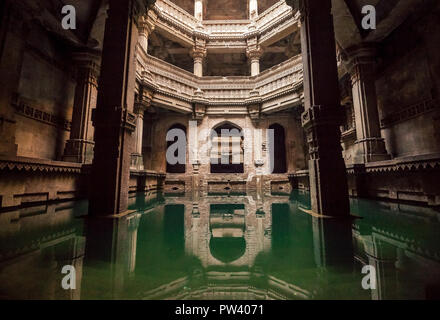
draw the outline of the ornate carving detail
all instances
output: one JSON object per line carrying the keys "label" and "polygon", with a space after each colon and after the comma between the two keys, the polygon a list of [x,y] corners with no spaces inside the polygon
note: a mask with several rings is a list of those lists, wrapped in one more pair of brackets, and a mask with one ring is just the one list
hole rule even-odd
{"label": "ornate carving detail", "polygon": [[201,121],[202,121],[206,113],[206,106],[201,104],[196,103],[195,105],[194,103],[194,109],[193,116],[194,120]]}
{"label": "ornate carving detail", "polygon": [[16,97],[12,104],[15,108],[16,113],[26,117],[32,119],[54,126],[59,128],[63,130],[70,131],[71,127],[71,121],[65,119],[58,116],[41,110],[30,105],[30,102],[26,101],[26,99],[20,97]]}
{"label": "ornate carving detail", "polygon": [[17,157],[18,158],[0,158],[0,170],[10,170],[29,171],[52,172],[75,173],[81,173],[82,164],[76,164],[64,162],[45,160],[30,159]]}
{"label": "ornate carving detail", "polygon": [[137,73],[145,76],[140,81],[144,87],[149,87],[154,93],[153,101],[157,95],[166,96],[188,103],[198,103],[210,106],[220,105],[241,106],[256,104],[267,102],[271,105],[275,98],[280,106],[285,106],[282,100],[284,96],[288,100],[292,99],[291,95],[296,93],[299,97],[303,82],[301,57],[297,56],[288,60],[283,63],[261,73],[257,77],[211,78],[199,78],[190,73],[154,57],[146,55],[141,57],[140,68],[149,68],[149,77],[145,77],[146,71]]}
{"label": "ornate carving detail", "polygon": [[381,120],[381,128],[386,128],[391,126],[395,124],[423,114],[431,111],[440,109],[440,105],[438,100],[429,99],[406,107],[401,110],[391,114],[387,116]]}
{"label": "ornate carving detail", "polygon": [[261,105],[257,104],[258,105],[252,105],[248,106],[248,112],[251,119],[251,120],[259,122],[261,115]]}
{"label": "ornate carving detail", "polygon": [[227,46],[242,47],[246,45],[246,40],[250,38],[260,38],[266,41],[294,25],[297,25],[300,17],[298,13],[294,14],[294,10],[283,1],[279,1],[255,19],[251,21],[203,21],[201,24],[199,20],[168,0],[159,0],[154,7],[154,11],[158,16],[157,26],[179,37],[189,43],[195,38],[206,40],[206,47],[212,47]]}

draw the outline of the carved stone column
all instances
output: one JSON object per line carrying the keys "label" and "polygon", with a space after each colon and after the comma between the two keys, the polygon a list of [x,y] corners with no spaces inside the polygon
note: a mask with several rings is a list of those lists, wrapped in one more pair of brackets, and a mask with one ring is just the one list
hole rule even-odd
{"label": "carved stone column", "polygon": [[191,52],[191,54],[194,60],[194,75],[201,77],[203,76],[203,61],[207,54],[207,51],[205,45],[205,41],[197,39],[194,47]]}
{"label": "carved stone column", "polygon": [[135,150],[132,156],[131,168],[138,170],[144,170],[143,157],[143,144],[144,114],[146,110],[150,107],[152,98],[152,92],[146,89],[143,89],[139,101],[135,103],[134,113],[135,113],[137,117],[136,122],[136,127],[134,136],[135,138]]}
{"label": "carved stone column", "polygon": [[148,16],[144,17],[141,18],[139,24],[139,47],[143,49],[146,54],[148,53],[148,44],[149,36],[151,35],[155,28],[155,24],[157,20],[157,16],[155,12],[151,9],[148,13]]}
{"label": "carved stone column", "polygon": [[194,8],[194,15],[197,20],[202,21],[203,19],[203,0],[195,0],[194,3],[195,7]]}
{"label": "carved stone column", "polygon": [[99,56],[92,52],[80,52],[74,54],[73,59],[77,67],[76,73],[77,83],[75,93],[72,121],[72,126],[70,134],[70,138],[66,143],[63,160],[66,161],[82,163],[91,163],[93,159],[94,137],[94,129],[91,120],[92,109],[96,108],[96,101],[98,84],[99,68]]}
{"label": "carved stone column", "polygon": [[313,211],[318,214],[329,216],[347,216],[349,212],[349,202],[345,163],[342,156],[340,125],[342,121],[342,109],[340,102],[336,58],[335,37],[334,33],[333,18],[331,14],[331,0],[301,0],[302,24],[301,35],[304,70],[304,83],[305,111],[302,116],[302,121],[306,134],[310,154],[309,165],[311,203]]}
{"label": "carved stone column", "polygon": [[249,0],[249,16],[250,20],[253,20],[257,18],[258,16],[258,0]]}
{"label": "carved stone column", "polygon": [[258,39],[257,38],[253,38],[249,40],[248,39],[247,57],[249,58],[251,67],[251,76],[255,76],[259,74],[260,72],[260,59],[263,53],[263,51],[259,45],[258,43]]}
{"label": "carved stone column", "polygon": [[102,59],[102,65],[99,86],[98,102],[94,119],[95,131],[95,152],[90,183],[90,191],[89,214],[94,215],[114,215],[126,212],[128,203],[130,164],[132,149],[132,134],[136,126],[136,117],[133,113],[135,86],[135,61],[134,56],[138,36],[137,19],[146,12],[147,1],[143,0],[109,0],[109,6],[108,17],[106,23]]}
{"label": "carved stone column", "polygon": [[347,51],[349,55],[349,65],[352,87],[353,103],[355,114],[356,131],[357,139],[356,143],[358,148],[354,163],[364,163],[391,159],[387,153],[384,140],[381,136],[380,125],[377,104],[377,99],[375,83],[375,65],[376,49],[374,45],[363,44],[365,45],[352,48]]}

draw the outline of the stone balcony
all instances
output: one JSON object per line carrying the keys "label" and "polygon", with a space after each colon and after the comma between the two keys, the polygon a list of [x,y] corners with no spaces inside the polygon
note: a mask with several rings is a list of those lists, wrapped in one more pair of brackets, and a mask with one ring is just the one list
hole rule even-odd
{"label": "stone balcony", "polygon": [[303,81],[301,56],[294,57],[255,76],[213,77],[198,77],[191,73],[159,59],[141,52],[137,58],[137,78],[140,85],[153,91],[153,104],[182,113],[193,113],[193,104],[200,104],[207,107],[207,113],[224,113],[225,105],[232,110],[228,111],[239,114],[246,114],[250,106],[261,106],[261,113],[270,113],[297,106],[302,104],[303,96],[302,87]]}
{"label": "stone balcony", "polygon": [[259,37],[262,46],[267,46],[277,41],[298,28],[300,14],[285,3],[285,0],[281,0],[265,11],[254,20],[214,20],[200,21],[190,14],[170,1],[166,0],[157,0],[153,10],[157,16],[156,28],[177,42],[186,47],[192,47],[195,38],[206,40],[206,46],[208,49],[219,48],[225,49],[232,48],[246,48],[246,41],[251,38],[255,37]]}

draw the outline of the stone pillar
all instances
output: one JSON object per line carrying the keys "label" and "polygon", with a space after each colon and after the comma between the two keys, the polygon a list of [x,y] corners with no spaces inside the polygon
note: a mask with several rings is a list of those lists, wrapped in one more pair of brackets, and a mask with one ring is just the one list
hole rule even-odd
{"label": "stone pillar", "polygon": [[129,185],[130,163],[133,145],[131,136],[136,126],[136,117],[133,113],[135,86],[135,62],[134,55],[137,42],[138,30],[136,25],[138,16],[144,13],[146,1],[142,0],[110,0],[105,32],[102,57],[102,63],[97,106],[94,117],[95,133],[95,151],[92,169],[90,188],[89,215],[114,215],[123,213],[127,210]]}
{"label": "stone pillar", "polygon": [[139,37],[138,44],[139,42],[139,47],[143,49],[146,54],[148,53],[148,44],[149,36],[153,32],[155,28],[155,24],[157,19],[157,15],[153,11],[149,11],[148,16],[146,17],[141,18],[139,24]]}
{"label": "stone pillar", "polygon": [[258,16],[258,0],[249,0],[249,16],[250,20],[253,20],[257,18]]}
{"label": "stone pillar", "polygon": [[150,107],[152,98],[152,92],[146,89],[142,89],[139,101],[135,105],[134,112],[137,116],[135,133],[134,135],[135,139],[135,145],[134,152],[132,155],[131,169],[140,170],[144,170],[143,157],[143,142],[144,114],[146,110]]}
{"label": "stone pillar", "polygon": [[91,163],[93,159],[94,135],[94,131],[91,120],[92,109],[96,108],[97,86],[99,71],[99,56],[90,52],[75,53],[73,59],[77,67],[77,83],[75,93],[72,121],[72,126],[70,134],[70,138],[66,143],[63,160],[66,161],[82,163]]}
{"label": "stone pillar", "polygon": [[191,52],[191,54],[194,60],[194,75],[201,77],[203,76],[203,63],[205,56],[206,58],[207,53],[206,49],[204,45],[200,45],[198,44],[199,40],[196,40],[196,43],[194,47]]}
{"label": "stone pillar", "polygon": [[195,0],[194,5],[195,3],[194,11],[194,15],[197,20],[202,21],[203,21],[203,0]]}
{"label": "stone pillar", "polygon": [[2,43],[0,47],[0,156],[16,156],[18,147],[15,138],[16,128],[15,111],[13,106],[14,98],[19,86],[24,50],[26,42],[27,28],[23,15],[25,11],[20,8],[20,3],[15,1],[5,1],[0,6],[0,35]]}
{"label": "stone pillar", "polygon": [[376,49],[374,45],[365,45],[349,49],[347,51],[349,55],[349,68],[350,70],[355,118],[357,141],[357,150],[355,159],[355,163],[365,163],[390,159],[390,157],[387,153],[384,140],[381,136],[380,124],[379,120],[375,82],[375,65]]}
{"label": "stone pillar", "polygon": [[262,55],[263,52],[261,48],[258,43],[258,39],[257,38],[253,38],[249,40],[248,41],[248,47],[246,52],[248,59],[249,57],[251,68],[251,76],[257,76],[260,72],[260,59]]}
{"label": "stone pillar", "polygon": [[309,167],[311,205],[314,213],[329,216],[349,216],[349,205],[347,181],[345,164],[342,155],[340,125],[342,121],[342,108],[340,104],[333,19],[331,12],[331,0],[302,0],[301,5],[302,20],[301,34],[304,76],[305,111],[302,115],[302,123],[305,130],[310,153]]}

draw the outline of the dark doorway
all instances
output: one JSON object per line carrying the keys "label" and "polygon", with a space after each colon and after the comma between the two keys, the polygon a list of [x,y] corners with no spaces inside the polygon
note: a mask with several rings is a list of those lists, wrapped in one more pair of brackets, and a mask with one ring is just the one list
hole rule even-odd
{"label": "dark doorway", "polygon": [[273,154],[273,173],[278,174],[287,172],[286,156],[285,135],[285,131],[282,125],[277,124],[273,124],[268,128],[273,130],[274,138],[274,144],[269,144],[269,148],[270,154]]}
{"label": "dark doorway", "polygon": [[226,123],[213,130],[211,137],[213,149],[214,150],[211,154],[211,173],[244,173],[244,161],[243,134],[241,129],[229,123]]}

